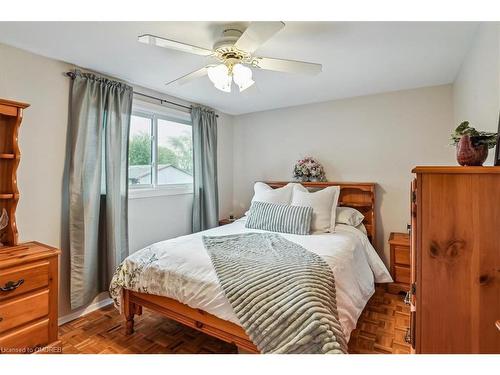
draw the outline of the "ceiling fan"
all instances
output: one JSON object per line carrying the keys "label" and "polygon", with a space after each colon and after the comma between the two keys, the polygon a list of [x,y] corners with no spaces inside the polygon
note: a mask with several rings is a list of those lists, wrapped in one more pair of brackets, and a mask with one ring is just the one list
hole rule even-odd
{"label": "ceiling fan", "polygon": [[138,42],[209,57],[214,60],[204,67],[167,83],[167,85],[174,83],[184,84],[192,80],[207,75],[217,89],[226,92],[231,92],[232,81],[236,84],[241,92],[255,83],[252,77],[252,68],[283,72],[315,75],[321,72],[322,68],[321,64],[298,61],[255,56],[254,52],[264,43],[286,26],[283,22],[253,22],[244,31],[236,27],[227,27],[223,32],[221,37],[215,43],[212,50],[149,34],[138,36]]}

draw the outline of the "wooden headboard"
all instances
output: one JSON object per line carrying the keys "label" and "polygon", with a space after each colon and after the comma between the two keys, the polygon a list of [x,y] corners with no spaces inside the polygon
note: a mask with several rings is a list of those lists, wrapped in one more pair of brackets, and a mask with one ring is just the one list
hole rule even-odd
{"label": "wooden headboard", "polygon": [[[376,242],[376,231],[375,208],[375,183],[333,182],[301,182],[302,185],[312,191],[319,190],[331,186],[340,186],[340,195],[338,203],[338,206],[345,206],[354,208],[360,211],[365,216],[363,223],[366,228],[368,237],[375,248]],[[274,189],[282,187],[288,184],[290,182],[271,182],[263,181]]]}

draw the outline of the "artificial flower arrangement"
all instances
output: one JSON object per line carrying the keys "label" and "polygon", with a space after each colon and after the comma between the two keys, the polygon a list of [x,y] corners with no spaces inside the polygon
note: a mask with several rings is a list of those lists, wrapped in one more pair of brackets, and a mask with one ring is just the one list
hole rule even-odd
{"label": "artificial flower arrangement", "polygon": [[311,157],[305,157],[297,162],[294,167],[293,176],[296,181],[306,182],[311,181],[317,181],[322,182],[326,181],[324,169],[322,165],[318,161]]}

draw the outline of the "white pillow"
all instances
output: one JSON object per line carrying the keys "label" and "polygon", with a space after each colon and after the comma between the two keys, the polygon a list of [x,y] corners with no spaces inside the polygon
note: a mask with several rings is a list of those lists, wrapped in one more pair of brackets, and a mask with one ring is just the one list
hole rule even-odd
{"label": "white pillow", "polygon": [[361,223],[361,225],[360,223],[357,227],[356,225],[356,229],[360,230],[362,232],[366,235],[367,235],[367,231],[365,226],[363,226],[365,225]]}
{"label": "white pillow", "polygon": [[311,207],[313,208],[313,214],[311,226],[311,232],[334,232],[335,225],[336,211],[340,190],[340,186],[331,186],[315,192],[309,192],[306,188],[298,184],[294,187],[291,205]]}
{"label": "white pillow", "polygon": [[347,224],[356,227],[364,221],[364,215],[356,209],[349,207],[337,207],[336,212],[336,223]]}
{"label": "white pillow", "polygon": [[[294,185],[298,185],[294,183],[290,183],[281,188],[273,189],[268,185],[262,182],[256,182],[254,185],[254,195],[251,202],[257,201],[276,204],[281,204],[290,205]],[[244,214],[248,215],[249,211]]]}

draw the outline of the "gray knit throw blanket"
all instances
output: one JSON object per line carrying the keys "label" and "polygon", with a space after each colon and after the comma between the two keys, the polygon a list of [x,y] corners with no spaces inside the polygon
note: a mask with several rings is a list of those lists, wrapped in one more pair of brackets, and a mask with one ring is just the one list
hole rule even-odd
{"label": "gray knit throw blanket", "polygon": [[224,236],[203,237],[204,244],[211,259],[224,292],[247,335],[262,353],[347,353],[347,346],[337,312],[335,281],[332,271],[326,262],[319,256],[277,234],[271,233],[248,233]]}

